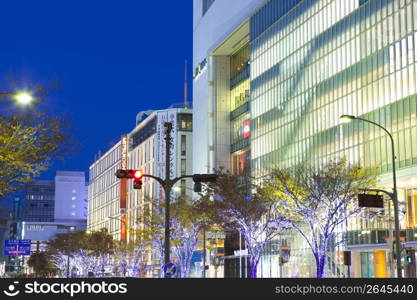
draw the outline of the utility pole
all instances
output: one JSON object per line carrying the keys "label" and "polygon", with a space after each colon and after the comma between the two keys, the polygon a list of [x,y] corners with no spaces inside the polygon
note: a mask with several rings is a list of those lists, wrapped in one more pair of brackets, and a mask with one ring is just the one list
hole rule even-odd
{"label": "utility pole", "polygon": [[35,264],[36,268],[35,273],[36,271],[36,277],[40,276],[39,275],[39,262],[40,246],[40,241],[37,241],[36,244],[36,253]]}
{"label": "utility pole", "polygon": [[204,226],[203,231],[203,278],[206,278],[206,229]]}

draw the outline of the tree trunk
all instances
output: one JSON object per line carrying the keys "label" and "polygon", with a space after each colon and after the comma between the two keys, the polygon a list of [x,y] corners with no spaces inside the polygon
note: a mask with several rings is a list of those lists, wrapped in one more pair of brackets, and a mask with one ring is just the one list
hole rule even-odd
{"label": "tree trunk", "polygon": [[315,254],[316,264],[316,278],[324,278],[325,276],[324,272],[326,260],[326,254],[321,253],[317,253]]}
{"label": "tree trunk", "polygon": [[257,278],[257,267],[259,262],[259,258],[254,258],[249,260],[250,266],[250,278]]}

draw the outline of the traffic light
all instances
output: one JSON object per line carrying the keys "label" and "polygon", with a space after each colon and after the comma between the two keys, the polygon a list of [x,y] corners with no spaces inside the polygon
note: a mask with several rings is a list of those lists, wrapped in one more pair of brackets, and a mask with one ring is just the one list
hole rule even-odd
{"label": "traffic light", "polygon": [[194,174],[193,177],[193,181],[196,182],[216,182],[218,177],[218,175],[216,174]]}
{"label": "traffic light", "polygon": [[12,223],[9,228],[9,238],[14,239],[16,238],[17,234],[17,223],[15,222],[16,223]]}
{"label": "traffic light", "polygon": [[142,182],[143,172],[140,170],[134,170],[133,174],[134,182],[133,188],[136,189],[142,189]]}
{"label": "traffic light", "polygon": [[128,170],[118,169],[115,174],[117,178],[122,179],[127,178],[125,179],[139,178],[143,177],[143,172],[140,170]]}
{"label": "traffic light", "polygon": [[120,169],[116,171],[116,177],[120,179],[134,179],[133,189],[141,189],[142,187],[142,179],[144,175],[144,174],[142,170],[124,170]]}
{"label": "traffic light", "polygon": [[412,258],[415,256],[414,252],[415,254],[414,250],[410,249],[406,249],[406,255],[405,259],[406,263],[411,264],[413,264],[414,259]]}
{"label": "traffic light", "polygon": [[344,265],[349,266],[351,265],[351,251],[344,251],[343,254],[344,261]]}
{"label": "traffic light", "polygon": [[194,192],[201,192],[202,187],[201,183],[204,182],[216,182],[218,177],[218,175],[216,174],[194,174],[192,178],[193,178],[194,184]]}
{"label": "traffic light", "polygon": [[194,185],[194,192],[197,192],[195,193],[201,192],[202,188],[201,182],[195,182]]}

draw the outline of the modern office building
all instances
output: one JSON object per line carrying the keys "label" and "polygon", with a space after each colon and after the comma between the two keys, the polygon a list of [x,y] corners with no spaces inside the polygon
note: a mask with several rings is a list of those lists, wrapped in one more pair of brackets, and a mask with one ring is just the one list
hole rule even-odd
{"label": "modern office building", "polygon": [[[191,174],[192,144],[192,110],[179,106],[173,106],[164,110],[146,111],[138,113],[135,128],[129,133],[122,136],[120,141],[108,151],[99,157],[90,167],[90,174],[88,220],[88,230],[92,231],[106,228],[118,239],[134,240],[134,229],[144,228],[141,218],[144,209],[152,209],[153,205],[158,205],[159,201],[164,199],[164,193],[159,183],[152,179],[144,178],[142,188],[138,190],[133,189],[133,180],[118,180],[115,175],[117,169],[139,169],[148,174],[165,178],[165,155],[164,122],[169,122],[173,123],[171,157],[171,178]],[[191,194],[192,182],[180,181],[173,191],[173,195]]]}
{"label": "modern office building", "polygon": [[[359,162],[363,167],[379,169],[381,188],[392,189],[391,145],[387,135],[377,127],[357,121],[341,126],[339,117],[344,114],[359,116],[379,123],[393,133],[398,171],[399,196],[401,203],[401,233],[407,256],[403,265],[404,276],[416,277],[417,221],[417,0],[278,0],[260,1],[194,0],[194,79],[193,83],[194,119],[194,154],[193,166],[194,172],[209,171],[220,166],[239,172],[249,169],[255,174],[267,173],[270,167],[276,165],[288,167],[301,163],[321,164],[331,158],[346,156],[350,162]],[[344,248],[352,251],[351,277],[378,277],[393,276],[389,235],[391,221],[387,202],[386,209],[379,217],[351,220],[344,230],[347,238]],[[315,276],[314,265],[300,239],[288,238],[292,257],[283,270],[284,276]],[[277,259],[272,250],[264,256],[259,272],[261,276],[279,276]],[[329,276],[347,276],[347,269],[341,263],[339,249],[332,249]],[[363,212],[372,216],[370,209]]]}

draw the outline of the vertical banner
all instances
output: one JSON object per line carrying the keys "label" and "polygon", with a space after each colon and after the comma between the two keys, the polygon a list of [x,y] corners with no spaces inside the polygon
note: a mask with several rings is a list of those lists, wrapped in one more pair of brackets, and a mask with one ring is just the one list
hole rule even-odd
{"label": "vertical banner", "polygon": [[[172,111],[158,113],[157,118],[157,139],[158,143],[157,154],[157,163],[156,176],[161,178],[165,178],[165,150],[166,146],[165,141],[165,129],[164,122],[172,122],[171,142],[170,169],[170,176],[172,180],[176,175],[176,151],[177,122],[177,115],[176,111],[172,110]],[[159,185],[158,196],[159,199],[164,199],[164,192],[163,188]]]}
{"label": "vertical banner", "polygon": [[[121,225],[121,239],[126,239],[126,217],[125,217],[127,197],[127,179],[124,178],[120,180],[120,201],[119,205],[121,216],[122,214],[122,219],[120,223]],[[127,135],[123,135],[121,138],[121,169],[125,169],[124,170],[128,169],[128,139]]]}

